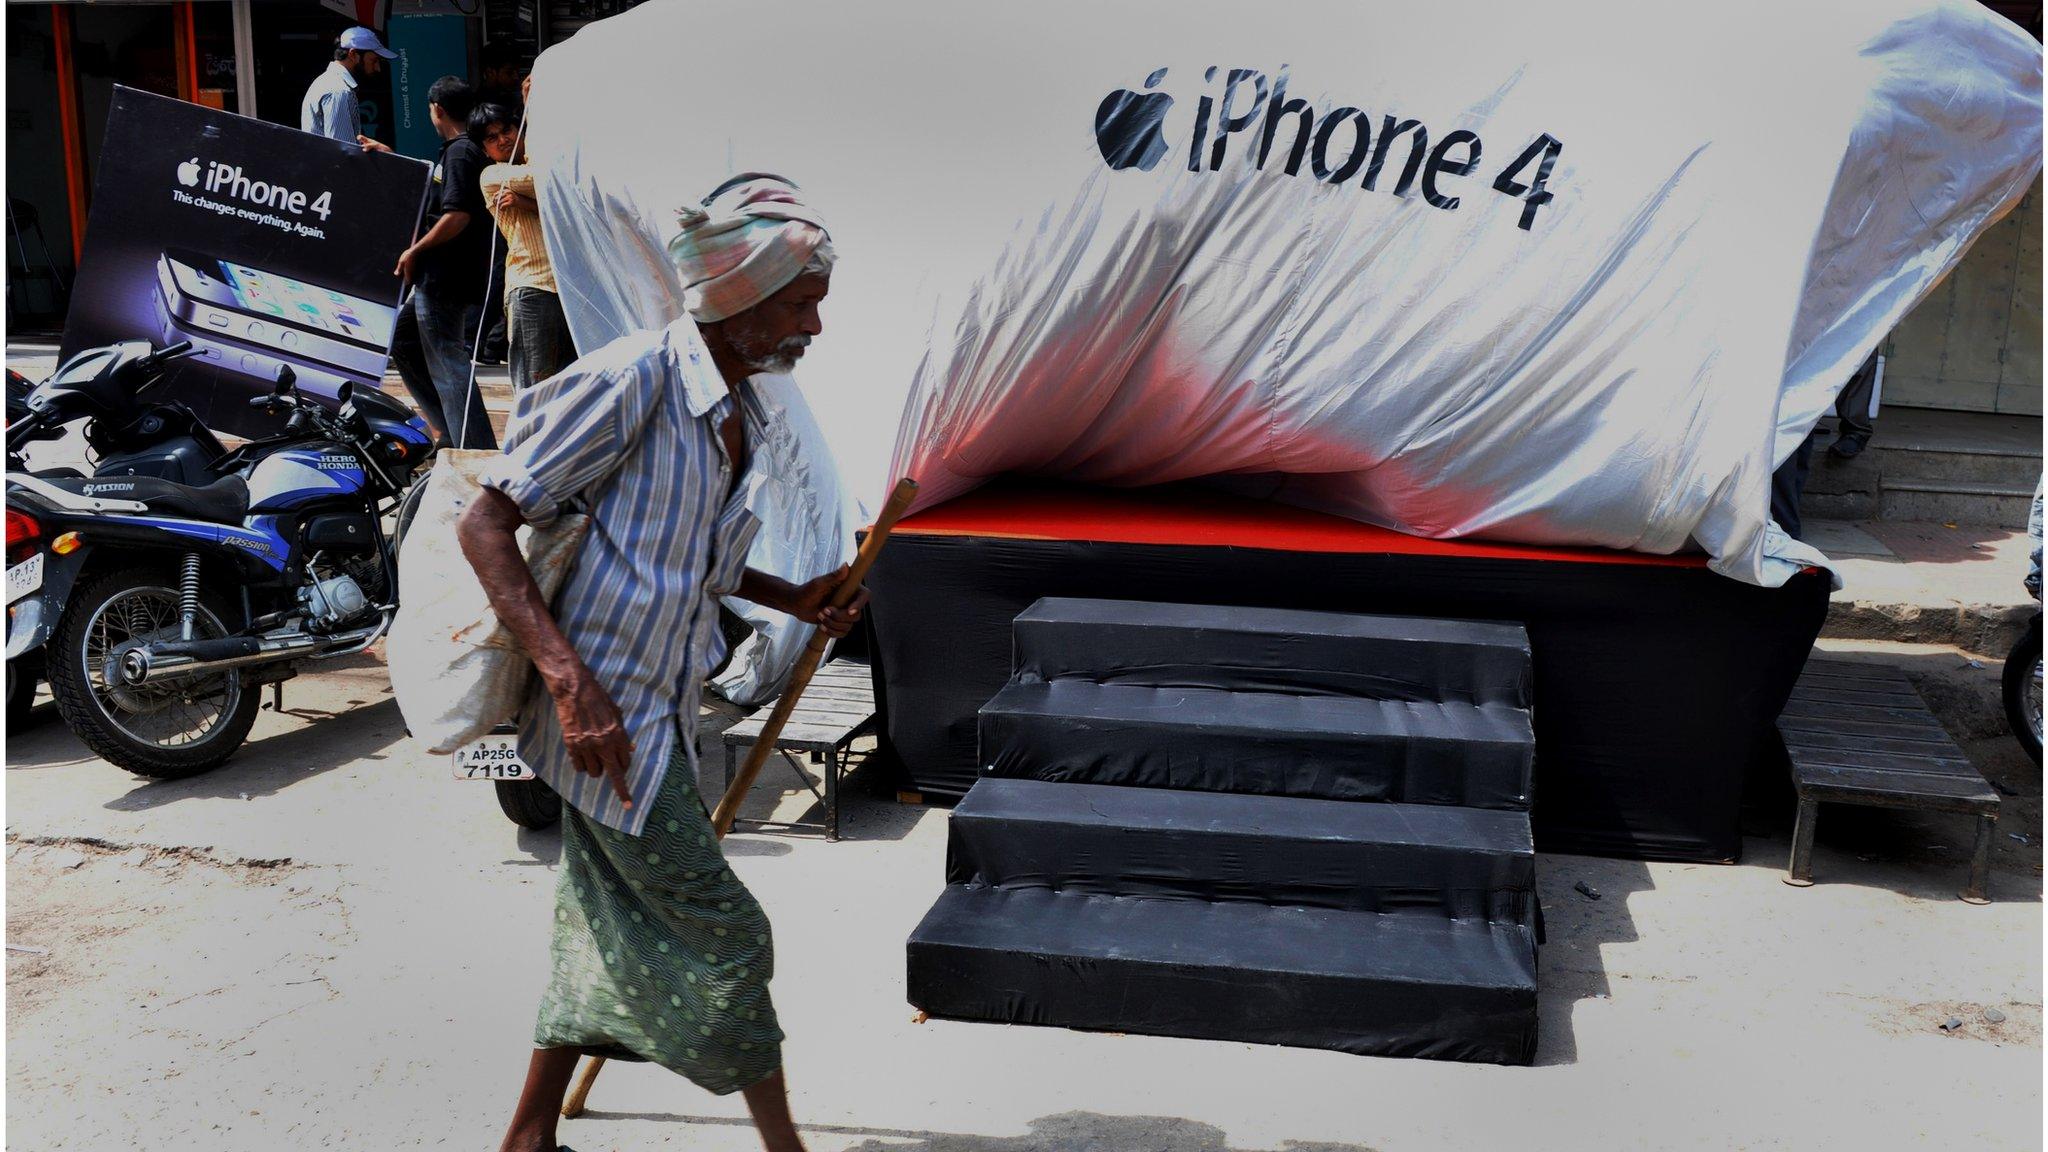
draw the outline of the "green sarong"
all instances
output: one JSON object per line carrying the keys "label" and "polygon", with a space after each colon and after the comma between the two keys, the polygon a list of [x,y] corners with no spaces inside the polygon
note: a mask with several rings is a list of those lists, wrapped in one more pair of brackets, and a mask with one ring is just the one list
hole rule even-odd
{"label": "green sarong", "polygon": [[692,768],[680,751],[670,763],[641,836],[633,837],[598,823],[566,803],[552,950],[554,970],[539,1011],[534,1043],[539,1047],[581,1047],[610,1058],[653,1061],[714,1093],[725,1094],[754,1085],[779,1070],[782,1033],[767,989],[774,963],[769,923],[757,902],[727,865],[698,794]]}

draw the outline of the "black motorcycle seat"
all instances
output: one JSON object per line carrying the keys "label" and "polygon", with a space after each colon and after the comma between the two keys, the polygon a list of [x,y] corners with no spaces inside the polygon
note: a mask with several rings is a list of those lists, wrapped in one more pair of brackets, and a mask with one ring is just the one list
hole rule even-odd
{"label": "black motorcycle seat", "polygon": [[237,524],[246,516],[250,501],[250,493],[246,482],[238,476],[229,476],[202,487],[187,486],[152,477],[124,476],[100,478],[46,478],[53,486],[71,493],[99,498],[139,501],[155,512],[213,523]]}

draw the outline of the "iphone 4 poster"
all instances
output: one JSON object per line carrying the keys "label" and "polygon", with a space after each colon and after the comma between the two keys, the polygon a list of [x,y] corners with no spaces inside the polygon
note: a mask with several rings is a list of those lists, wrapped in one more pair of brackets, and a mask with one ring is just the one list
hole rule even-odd
{"label": "iphone 4 poster", "polygon": [[342,384],[381,386],[403,288],[393,269],[421,219],[431,166],[404,156],[373,153],[323,137],[141,91],[117,87],[101,152],[79,275],[62,342],[62,355],[115,341],[144,339],[159,345],[191,340],[198,354],[180,362],[163,385],[164,399],[182,400],[216,429],[243,435],[271,431],[272,422],[245,402],[273,388],[280,369],[289,365],[304,393],[332,400]]}

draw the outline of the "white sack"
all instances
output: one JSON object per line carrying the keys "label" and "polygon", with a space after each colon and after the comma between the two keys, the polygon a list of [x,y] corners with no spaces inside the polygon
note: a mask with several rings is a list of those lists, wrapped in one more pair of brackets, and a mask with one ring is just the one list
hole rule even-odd
{"label": "white sack", "polygon": [[[512,722],[524,704],[534,669],[530,657],[499,619],[458,541],[457,522],[480,493],[479,474],[499,456],[495,451],[446,449],[438,453],[418,509],[403,539],[399,559],[400,606],[386,641],[386,659],[394,693],[409,733],[432,753],[451,753],[503,723]],[[544,531],[522,525],[515,539],[543,596],[552,599],[565,582],[577,559],[589,522],[583,513],[560,514]]]}
{"label": "white sack", "polygon": [[[549,243],[580,345],[679,314],[680,293],[661,253],[673,210],[739,170],[775,171],[803,184],[841,252],[823,334],[802,366],[806,394],[858,494],[874,501],[897,474],[916,475],[930,505],[1008,471],[1124,486],[1200,478],[1420,534],[1673,552],[1696,541],[1724,574],[1768,586],[1821,557],[1768,524],[1768,477],[1872,347],[2024,191],[2040,168],[2040,45],[1970,0],[1711,5],[1044,3],[995,7],[914,0],[776,6],[664,0],[593,26],[541,58],[533,114]],[[1156,164],[1112,169],[1095,131],[1119,92],[1168,95]],[[1415,130],[1394,137],[1372,190],[1362,187],[1371,148],[1345,172],[1359,119],[1335,114],[1356,107],[1376,146],[1391,116],[1420,123],[1436,156],[1435,204],[1424,194],[1431,152],[1399,193]],[[1284,65],[1288,100],[1305,100],[1316,125],[1298,175],[1285,172],[1298,113],[1282,116],[1263,168],[1257,145]],[[793,516],[815,526],[843,513],[823,482],[766,517],[760,548],[776,548]],[[1242,69],[1220,166],[1209,165],[1232,69]],[[1542,205],[1527,202],[1546,134],[1559,143]],[[1337,185],[1316,179],[1315,132],[1334,123],[1321,149]],[[826,472],[807,423],[799,437],[814,479]],[[1188,170],[1204,97],[1211,102],[1198,167]],[[893,461],[883,454],[902,397]]]}

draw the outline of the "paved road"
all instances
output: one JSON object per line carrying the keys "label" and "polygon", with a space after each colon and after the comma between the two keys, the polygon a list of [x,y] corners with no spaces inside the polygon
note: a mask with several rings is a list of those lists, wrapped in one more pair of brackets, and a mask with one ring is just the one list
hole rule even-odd
{"label": "paved road", "polygon": [[[1500,1149],[2037,1147],[2042,1063],[2039,857],[2004,855],[1989,908],[1955,901],[1966,824],[1832,818],[1823,824],[1818,888],[1782,886],[1783,830],[1755,839],[1742,866],[1689,866],[1545,856],[1540,867],[1551,942],[1542,952],[1542,1044],[1538,1068],[1501,1069],[1214,1043],[912,1020],[902,989],[903,939],[941,888],[945,814],[857,796],[844,842],[745,834],[729,842],[735,868],[762,898],[777,928],[779,1002],[796,1107],[814,1150],[949,1152]],[[491,1148],[517,1091],[544,965],[557,836],[518,831],[497,813],[487,785],[460,783],[409,744],[377,661],[364,658],[288,685],[285,714],[264,714],[252,744],[226,767],[193,781],[148,784],[91,758],[54,719],[10,735],[7,746],[8,942],[8,976],[9,1146],[25,1149]],[[714,1098],[649,1066],[612,1065],[566,1138],[576,1149],[752,1149],[737,1098]],[[777,777],[756,804],[803,808]]]}

